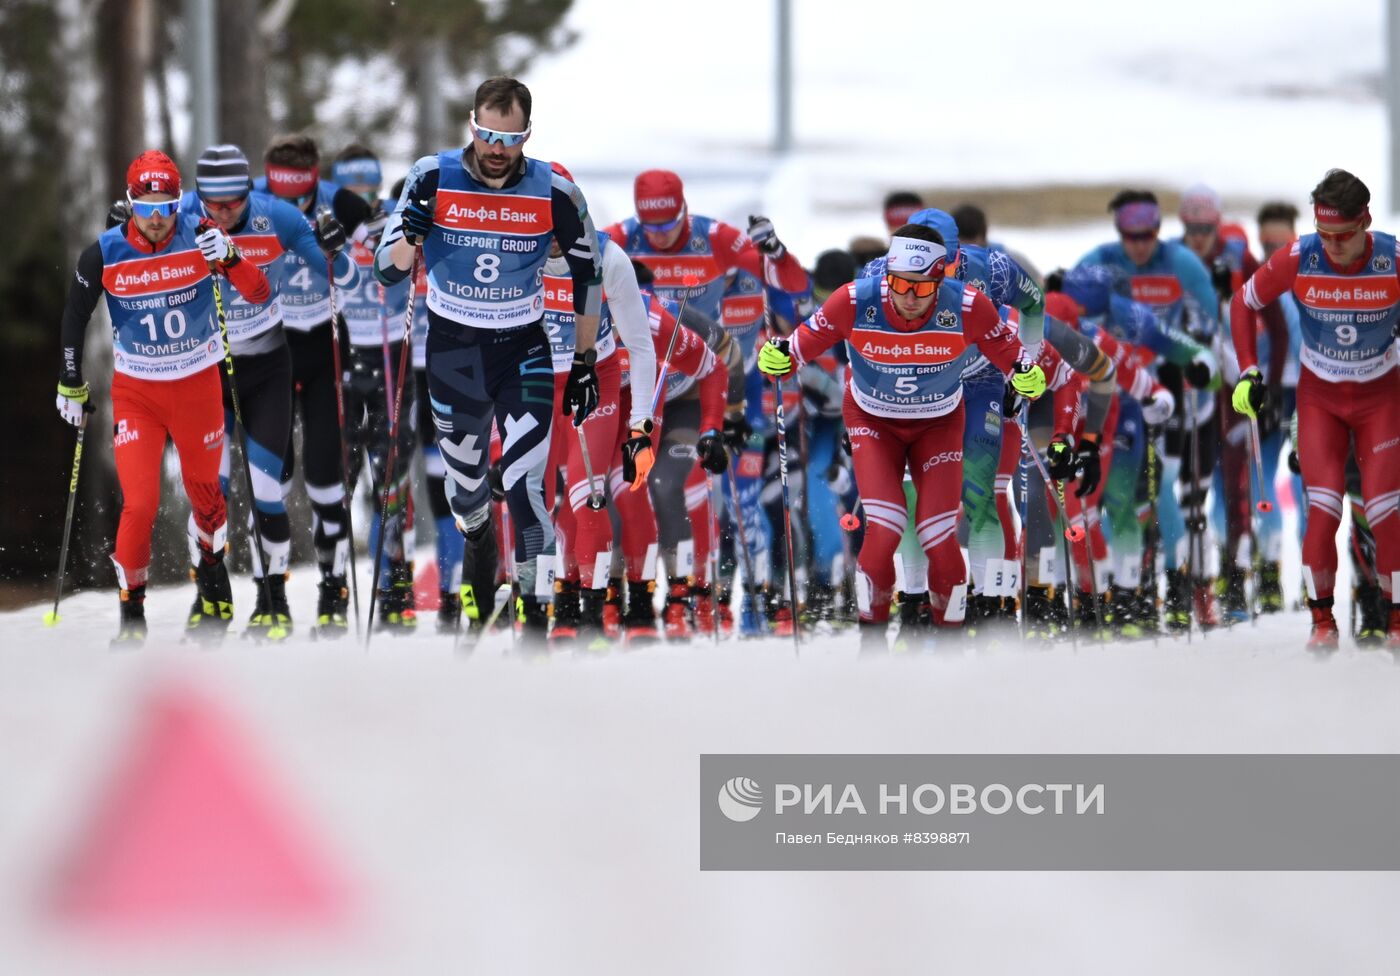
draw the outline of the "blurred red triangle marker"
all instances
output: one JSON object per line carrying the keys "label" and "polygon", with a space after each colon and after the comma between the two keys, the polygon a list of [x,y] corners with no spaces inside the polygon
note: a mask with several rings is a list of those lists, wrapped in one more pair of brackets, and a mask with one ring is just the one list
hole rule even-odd
{"label": "blurred red triangle marker", "polygon": [[163,934],[255,928],[300,929],[328,926],[343,920],[348,898],[342,883],[248,750],[232,724],[211,701],[187,688],[166,687],[152,698],[130,745],[58,875],[51,906],[60,920],[126,933],[159,931]]}

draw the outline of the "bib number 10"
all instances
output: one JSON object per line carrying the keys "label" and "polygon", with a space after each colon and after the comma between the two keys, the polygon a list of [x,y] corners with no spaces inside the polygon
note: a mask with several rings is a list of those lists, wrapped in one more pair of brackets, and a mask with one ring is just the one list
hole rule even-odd
{"label": "bib number 10", "polygon": [[[186,321],[183,312],[179,310],[171,310],[165,313],[163,320],[163,330],[167,339],[177,339],[184,335],[186,328]],[[149,333],[149,339],[152,343],[160,341],[157,331],[157,323],[154,313],[149,313],[139,319],[139,323],[147,328]]]}

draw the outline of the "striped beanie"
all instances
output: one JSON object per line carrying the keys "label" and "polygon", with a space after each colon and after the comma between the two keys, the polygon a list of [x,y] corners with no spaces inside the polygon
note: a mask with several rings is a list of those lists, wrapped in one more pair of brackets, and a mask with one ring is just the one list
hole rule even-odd
{"label": "striped beanie", "polygon": [[196,188],[200,195],[209,197],[232,196],[246,193],[251,187],[250,168],[247,158],[237,146],[226,144],[208,147],[199,158],[196,167]]}

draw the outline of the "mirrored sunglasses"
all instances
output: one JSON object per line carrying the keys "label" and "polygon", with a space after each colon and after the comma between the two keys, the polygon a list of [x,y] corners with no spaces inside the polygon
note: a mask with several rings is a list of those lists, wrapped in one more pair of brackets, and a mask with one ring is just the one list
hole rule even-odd
{"label": "mirrored sunglasses", "polygon": [[886,278],[890,291],[898,295],[904,295],[911,292],[918,298],[927,298],[935,293],[942,281],[941,277],[926,281],[915,281],[893,274],[887,274]]}
{"label": "mirrored sunglasses", "polygon": [[128,193],[128,199],[134,215],[143,219],[149,219],[153,217],[170,218],[180,211],[180,202],[178,198],[169,201],[159,202],[145,202],[132,199]]}
{"label": "mirrored sunglasses", "polygon": [[523,143],[531,133],[531,125],[527,124],[526,130],[519,132],[505,132],[484,127],[478,124],[473,113],[470,120],[470,127],[475,137],[480,139],[488,144],[497,144],[507,147],[512,147]]}

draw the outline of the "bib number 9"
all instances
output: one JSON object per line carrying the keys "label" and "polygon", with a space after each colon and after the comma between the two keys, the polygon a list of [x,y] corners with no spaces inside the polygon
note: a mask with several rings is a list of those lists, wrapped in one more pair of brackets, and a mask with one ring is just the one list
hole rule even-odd
{"label": "bib number 9", "polygon": [[1343,346],[1350,346],[1356,344],[1358,337],[1358,331],[1355,325],[1341,325],[1336,328],[1336,335],[1338,343]]}

